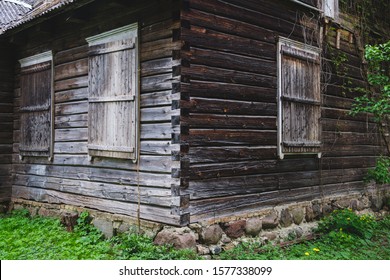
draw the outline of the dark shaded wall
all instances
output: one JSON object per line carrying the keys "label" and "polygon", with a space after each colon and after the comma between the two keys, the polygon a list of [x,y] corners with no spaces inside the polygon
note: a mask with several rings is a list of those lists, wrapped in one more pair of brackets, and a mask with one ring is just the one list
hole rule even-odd
{"label": "dark shaded wall", "polygon": [[5,204],[10,201],[11,193],[11,172],[13,136],[13,79],[14,75],[13,64],[13,55],[10,46],[0,41],[0,204]]}

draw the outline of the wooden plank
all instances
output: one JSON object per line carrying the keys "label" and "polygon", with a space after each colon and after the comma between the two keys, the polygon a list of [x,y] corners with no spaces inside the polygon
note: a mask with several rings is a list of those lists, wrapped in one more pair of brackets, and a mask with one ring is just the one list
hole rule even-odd
{"label": "wooden plank", "polygon": [[83,58],[83,59],[71,61],[71,62],[57,66],[56,65],[54,74],[55,72],[54,80],[56,81],[87,75],[88,73],[88,58]]}
{"label": "wooden plank", "polygon": [[55,118],[55,128],[57,129],[70,128],[83,128],[87,127],[88,121],[88,115],[86,114],[79,114],[75,115],[71,115],[57,116]]}
{"label": "wooden plank", "polygon": [[188,76],[192,80],[198,80],[215,82],[232,83],[247,85],[252,86],[256,86],[261,85],[262,87],[275,88],[276,86],[276,77],[272,77],[258,74],[251,73],[212,67],[200,65],[191,65],[191,68],[182,68],[182,75]]}
{"label": "wooden plank", "polygon": [[171,56],[166,58],[162,58],[148,61],[141,63],[141,76],[145,77],[146,76],[156,75],[161,74],[170,73],[172,72],[172,68],[180,65],[180,61],[178,60],[173,60]]}
{"label": "wooden plank", "polygon": [[172,89],[172,81],[174,80],[171,73],[166,73],[168,74],[155,75],[157,76],[143,77],[141,79],[141,92],[144,93],[150,92],[163,91]]}
{"label": "wooden plank", "polygon": [[262,42],[229,34],[218,32],[203,28],[198,28],[192,27],[191,30],[182,29],[182,39],[187,42],[192,47],[214,49],[221,51],[234,53],[240,55],[252,56],[258,58],[262,58],[272,60],[276,60],[276,45]]}
{"label": "wooden plank", "polygon": [[87,141],[88,137],[88,129],[86,128],[72,128],[70,129],[56,129],[55,132],[55,140],[56,142],[60,142],[73,141],[71,142],[78,141]]}
{"label": "wooden plank", "polygon": [[198,114],[192,114],[188,117],[181,117],[181,124],[190,128],[214,128],[235,129],[233,128],[242,129],[272,130],[276,130],[276,117],[250,116],[240,116],[230,115]]}
{"label": "wooden plank", "polygon": [[319,164],[318,159],[314,158],[309,158],[305,159],[286,159],[282,161],[276,160],[250,161],[234,162],[207,164],[202,164],[192,165],[190,169],[190,180],[202,180],[206,179],[239,176],[243,176],[257,174],[284,173],[296,171],[309,171],[318,170]]}
{"label": "wooden plank", "polygon": [[141,130],[140,135],[141,141],[148,140],[166,140],[170,141],[172,139],[172,135],[173,129],[171,123],[153,123],[151,124],[142,124],[141,126]]}
{"label": "wooden plank", "polygon": [[141,42],[144,43],[158,40],[168,38],[172,38],[172,30],[177,29],[181,26],[179,21],[172,21],[172,19],[168,19],[163,21],[151,24],[141,28],[140,32],[141,34],[140,39],[141,37]]}
{"label": "wooden plank", "polygon": [[189,151],[185,157],[189,159],[191,163],[195,164],[200,163],[219,163],[226,162],[247,161],[251,160],[256,161],[271,159],[275,159],[277,157],[276,146],[266,146],[252,147],[228,146],[226,147],[190,147]]}
{"label": "wooden plank", "polygon": [[112,200],[137,203],[139,198],[142,204],[157,205],[168,207],[172,206],[173,201],[171,195],[171,191],[168,189],[152,188],[143,187],[139,190],[137,186],[130,186],[87,181],[49,177],[44,177],[32,175],[17,175],[14,184],[31,188],[37,188],[58,191],[64,193],[70,193]]}
{"label": "wooden plank", "polygon": [[[89,197],[49,190],[23,187],[14,185],[12,191],[12,196],[24,199],[56,204],[65,204],[79,206],[118,214],[129,215],[137,218],[138,210],[138,205],[135,203],[122,202],[118,201]],[[140,207],[140,218],[142,219],[153,220],[158,219],[163,222],[170,224],[178,224],[180,218],[171,214],[171,208],[158,207],[141,204]]]}
{"label": "wooden plank", "polygon": [[325,119],[323,119],[321,123],[322,123],[323,131],[338,132],[348,132],[369,133],[376,133],[378,130],[377,124],[366,121],[366,122],[353,121],[349,120],[326,119]]}
{"label": "wooden plank", "polygon": [[171,105],[172,103],[172,91],[170,90],[167,90],[163,91],[159,91],[147,93],[142,93],[140,99],[140,104],[141,108],[146,107],[151,107],[167,105]]}
{"label": "wooden plank", "polygon": [[142,108],[141,111],[141,121],[144,122],[160,122],[164,121],[166,122],[171,121],[172,113],[172,111],[171,106],[163,106],[165,107],[160,107]]}
{"label": "wooden plank", "polygon": [[56,142],[54,145],[54,150],[55,156],[56,158],[57,154],[86,154],[88,153],[87,142]]}
{"label": "wooden plank", "polygon": [[189,21],[193,25],[199,26],[216,30],[221,32],[228,33],[253,39],[271,43],[274,43],[275,41],[274,33],[270,30],[263,27],[261,25],[249,24],[240,19],[239,20],[231,18],[231,14],[236,12],[233,10],[229,11],[229,15],[223,16],[216,15],[213,10],[213,14],[202,11],[194,9],[190,9],[189,11],[183,11],[182,16],[183,19]]}
{"label": "wooden plank", "polygon": [[378,134],[374,133],[363,133],[341,132],[326,132],[326,131],[322,133],[322,141],[323,143],[327,143],[329,145],[377,145],[379,146],[381,142],[380,136]]}
{"label": "wooden plank", "polygon": [[226,83],[216,82],[201,81],[191,80],[190,84],[183,83],[181,87],[183,93],[187,93],[190,92],[192,97],[196,97],[211,98],[219,99],[236,100],[259,102],[272,103],[276,102],[276,88],[266,88],[261,85],[250,86],[238,84],[231,82]]}
{"label": "wooden plank", "polygon": [[276,76],[276,66],[275,61],[260,59],[243,55],[232,54],[228,52],[215,51],[215,50],[198,49],[193,46],[190,51],[182,53],[182,57],[188,59],[191,63],[191,65],[206,65],[220,68],[229,69],[266,75],[272,76]]}
{"label": "wooden plank", "polygon": [[181,48],[181,44],[183,44],[179,41],[173,43],[172,38],[166,38],[158,40],[150,42],[144,43],[143,42],[140,52],[140,61],[142,62],[150,60],[158,59],[163,58],[172,57],[172,51],[175,50],[180,50]]}
{"label": "wooden plank", "polygon": [[366,168],[375,166],[376,158],[375,156],[355,156],[353,157],[327,157],[322,160],[322,163],[323,169],[340,169],[361,168]]}
{"label": "wooden plank", "polygon": [[58,103],[68,102],[77,101],[88,99],[88,88],[86,87],[82,88],[57,92],[55,94],[55,102]]}
{"label": "wooden plank", "polygon": [[190,130],[189,135],[182,135],[182,140],[192,146],[198,146],[233,145],[274,145],[276,142],[276,131],[267,131],[245,130],[241,130],[211,129],[209,130],[205,129],[200,130]]}
{"label": "wooden plank", "polygon": [[56,116],[70,115],[79,114],[83,114],[88,113],[88,101],[75,101],[77,102],[72,102],[59,104],[55,105],[55,112]]}
{"label": "wooden plank", "polygon": [[[94,158],[92,162],[90,160],[87,154],[56,154],[51,163],[51,164],[65,166],[65,165],[72,166],[87,166],[103,168],[116,169],[131,170],[135,171],[138,169],[142,171],[161,173],[170,173],[172,169],[172,161],[171,156],[143,155],[139,160],[139,166],[131,161],[132,160],[128,160],[117,158],[106,158],[100,157]],[[42,158],[30,157],[23,160],[24,163],[35,164],[47,164],[47,159]]]}
{"label": "wooden plank", "polygon": [[142,171],[138,172],[131,170],[104,169],[84,166],[68,166],[50,165],[34,163],[34,164],[25,163],[23,164],[14,164],[14,170],[15,174],[28,175],[48,176],[66,179],[71,179],[97,182],[118,184],[132,186],[142,186],[166,188],[171,189],[172,179],[171,174],[166,173],[157,174],[159,173],[144,172]]}
{"label": "wooden plank", "polygon": [[214,99],[198,98],[191,98],[191,101],[181,101],[181,108],[189,109],[189,112],[194,113],[207,113],[216,114],[239,115],[244,115],[267,116],[276,116],[277,112],[276,103],[251,102],[247,101],[227,100]]}
{"label": "wooden plank", "polygon": [[59,91],[75,89],[85,87],[89,86],[88,85],[88,76],[79,76],[81,77],[72,78],[55,82],[55,84],[54,88],[56,92]]}
{"label": "wooden plank", "polygon": [[89,48],[87,44],[83,45],[68,49],[65,49],[56,53],[54,60],[55,64],[58,65],[77,60],[85,58],[88,56],[88,50]]}

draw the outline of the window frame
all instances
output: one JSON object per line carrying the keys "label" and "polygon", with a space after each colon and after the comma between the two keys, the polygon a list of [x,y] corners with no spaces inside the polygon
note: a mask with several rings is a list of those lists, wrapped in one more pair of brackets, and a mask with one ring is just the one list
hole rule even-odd
{"label": "window frame", "polygon": [[[48,112],[49,116],[48,118],[50,122],[49,127],[50,127],[48,135],[48,152],[33,149],[29,150],[27,149],[23,151],[19,147],[19,156],[22,161],[26,156],[39,157],[47,157],[50,162],[53,158],[54,134],[54,68],[53,53],[50,49],[49,51],[44,52],[31,56],[20,59],[19,62],[21,70],[21,80],[23,75],[27,75],[37,73],[41,71],[39,64],[50,63],[49,69],[45,69],[50,71],[50,80],[48,85],[45,86],[50,86],[48,99],[50,97]],[[22,108],[23,104],[22,103],[20,109],[21,113],[20,118],[21,120],[23,113],[28,114],[36,111],[28,106]],[[21,92],[21,99],[26,94],[31,94],[31,91],[25,92],[21,84],[20,88]],[[21,132],[19,141],[21,147],[24,139],[22,139],[23,133]],[[21,121],[21,130],[23,130],[23,125],[22,119]],[[27,69],[27,73],[23,73],[23,69]],[[41,107],[41,109],[37,111],[44,111]]]}
{"label": "window frame", "polygon": [[[278,83],[277,88],[277,110],[278,108],[277,117],[277,150],[279,158],[282,159],[287,155],[308,154],[314,154],[320,159],[322,155],[321,150],[321,125],[320,121],[321,115],[321,84],[317,85],[318,95],[318,100],[301,101],[304,99],[294,98],[286,97],[283,91],[283,72],[282,74],[283,67],[282,63],[284,51],[282,47],[290,48],[294,50],[308,55],[310,57],[305,57],[295,54],[286,54],[294,58],[304,60],[319,60],[312,63],[318,65],[318,75],[321,73],[321,50],[314,46],[309,45],[283,37],[279,37],[277,45],[277,79]],[[283,130],[284,126],[284,113],[283,108],[284,102],[296,102],[302,104],[306,103],[310,105],[319,107],[319,115],[317,127],[318,142],[312,144],[312,151],[304,151],[284,152],[284,143],[285,143]],[[296,145],[296,150],[298,150],[300,146]],[[310,150],[310,141],[307,149]],[[305,145],[301,146],[305,150]],[[320,84],[320,76],[318,78]],[[293,148],[293,145],[289,146]]]}
{"label": "window frame", "polygon": [[[105,32],[86,38],[89,46],[89,68],[88,75],[89,85],[88,134],[88,154],[91,162],[94,157],[115,158],[131,160],[135,163],[138,159],[139,155],[139,126],[140,120],[139,103],[140,93],[139,60],[138,23],[135,23]],[[134,55],[128,70],[134,72],[134,80],[128,85],[132,93],[129,95],[126,93],[119,95],[113,95],[109,93],[104,97],[95,97],[92,91],[92,79],[97,75],[94,71],[92,64],[93,58],[106,55],[115,54],[128,50],[127,56],[133,54],[129,51],[134,49]],[[128,122],[129,126],[124,129],[116,130],[116,133],[122,132],[128,129],[129,146],[121,146],[96,144],[97,139],[93,139],[96,132],[90,131],[93,129],[92,118],[94,104],[106,104],[107,106],[119,103],[120,102],[128,102],[130,118]],[[107,81],[107,76],[103,76],[101,82]],[[107,120],[107,115],[101,118]],[[107,142],[107,137],[102,140]],[[104,46],[109,44],[109,48]],[[124,70],[121,66],[120,70]]]}

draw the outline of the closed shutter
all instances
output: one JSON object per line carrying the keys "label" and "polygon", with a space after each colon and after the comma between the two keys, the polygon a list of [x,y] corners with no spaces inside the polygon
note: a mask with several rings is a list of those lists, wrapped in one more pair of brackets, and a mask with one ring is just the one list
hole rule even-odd
{"label": "closed shutter", "polygon": [[90,156],[108,157],[128,159],[136,160],[137,155],[138,105],[137,107],[138,83],[138,53],[136,32],[132,32],[130,37],[106,42],[110,39],[105,38],[103,43],[95,42],[90,46],[89,57],[89,128],[88,147]]}
{"label": "closed shutter", "polygon": [[[35,64],[30,61],[34,60],[30,58],[21,60],[22,67],[20,81],[21,93],[20,120],[21,124],[20,141],[20,152],[21,156],[51,156],[52,136],[52,70],[51,51],[50,55],[42,60],[50,59],[49,61],[39,62]],[[24,63],[26,60],[30,62]]]}
{"label": "closed shutter", "polygon": [[323,0],[323,10],[324,14],[326,17],[331,18],[337,20],[338,18],[339,9],[339,5],[338,0]]}
{"label": "closed shutter", "polygon": [[293,42],[287,39],[282,39],[279,43],[279,112],[279,146],[281,158],[285,154],[308,153],[320,153],[321,139],[320,134],[321,130],[320,126],[321,108],[320,81],[320,58],[319,49]]}

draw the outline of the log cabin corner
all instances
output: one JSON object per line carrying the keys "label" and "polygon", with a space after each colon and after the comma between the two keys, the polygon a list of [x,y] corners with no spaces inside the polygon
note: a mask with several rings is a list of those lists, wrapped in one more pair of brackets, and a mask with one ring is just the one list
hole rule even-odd
{"label": "log cabin corner", "polygon": [[[368,115],[351,116],[349,112],[356,93],[352,88],[365,86],[363,47],[365,43],[388,40],[390,36],[389,4],[380,0],[371,1],[376,8],[365,20],[365,28],[359,25],[361,16],[353,1],[343,0],[209,0],[189,0],[113,1],[91,0],[18,1],[0,0],[0,199],[4,203],[73,207],[131,217],[139,221],[186,227],[192,223],[227,221],[242,216],[250,217],[262,210],[298,203],[309,203],[336,197],[364,196],[367,186],[363,179],[368,169],[374,166],[376,158],[385,152],[383,140],[372,117]],[[380,192],[389,192],[388,186],[378,186]]]}

